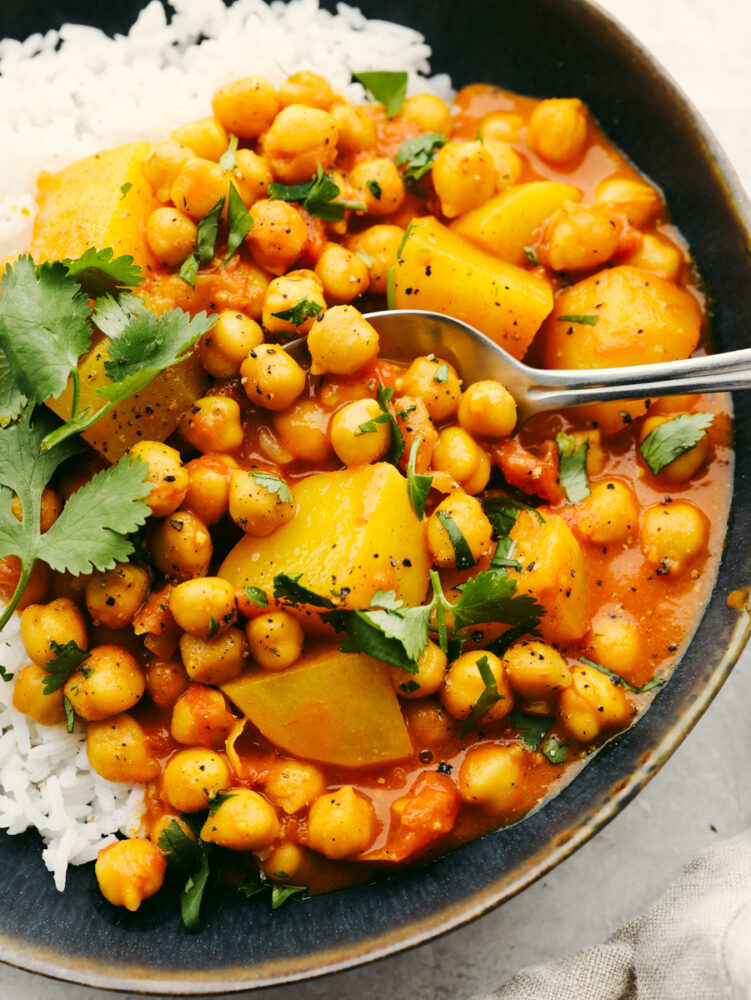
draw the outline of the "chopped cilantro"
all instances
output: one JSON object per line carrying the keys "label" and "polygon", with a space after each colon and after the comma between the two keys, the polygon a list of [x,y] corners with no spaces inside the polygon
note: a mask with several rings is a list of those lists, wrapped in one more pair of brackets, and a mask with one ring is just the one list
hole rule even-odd
{"label": "chopped cilantro", "polygon": [[254,222],[234,184],[230,182],[229,191],[228,214],[228,232],[227,249],[222,264],[226,264],[238,249],[253,228]]}
{"label": "chopped cilantro", "polygon": [[407,478],[408,496],[412,507],[419,520],[423,519],[427,499],[433,480],[433,476],[418,474],[415,470],[416,460],[424,435],[420,435],[413,443],[410,452],[407,468]]}
{"label": "chopped cilantro", "polygon": [[198,871],[189,877],[181,894],[181,916],[186,930],[190,933],[197,933],[200,928],[200,910],[210,871],[208,856],[204,852],[201,865]]}
{"label": "chopped cilantro", "polygon": [[329,222],[337,222],[343,219],[347,210],[365,211],[367,207],[363,201],[336,200],[341,190],[331,175],[324,173],[319,163],[316,177],[309,181],[293,185],[286,185],[274,182],[268,185],[268,199],[302,203],[309,213]]}
{"label": "chopped cilantro", "polygon": [[71,640],[62,645],[53,640],[50,644],[51,649],[56,655],[48,661],[45,666],[46,675],[44,679],[43,694],[49,695],[63,687],[70,675],[88,659],[90,654],[78,646],[75,641]]}
{"label": "chopped cilantro", "polygon": [[506,718],[509,723],[519,730],[520,737],[529,750],[534,751],[538,750],[543,739],[550,729],[555,721],[553,717],[543,716],[533,716],[518,712],[510,712]]}
{"label": "chopped cilantro", "polygon": [[202,842],[193,840],[186,835],[173,818],[159,837],[158,845],[169,865],[189,877],[182,891],[180,900],[182,921],[187,931],[194,934],[200,929],[200,909],[210,871],[208,857],[203,846]]}
{"label": "chopped cilantro", "polygon": [[314,318],[321,312],[323,307],[317,302],[303,298],[293,306],[288,309],[271,314],[276,318],[289,322],[295,326],[299,326],[306,322],[307,318]]}
{"label": "chopped cilantro", "polygon": [[546,611],[530,594],[516,594],[517,582],[496,570],[491,569],[469,579],[458,587],[461,595],[456,603],[447,607],[453,614],[455,629],[460,629],[481,623],[498,622],[510,625],[523,625],[526,631],[531,631]]}
{"label": "chopped cilantro", "polygon": [[235,795],[238,793],[228,792],[224,789],[220,789],[220,790],[209,795],[209,816],[213,817],[221,806],[230,799],[237,796]]}
{"label": "chopped cilantro", "polygon": [[3,681],[8,682],[12,681],[14,677],[14,673],[9,671],[4,665],[0,665],[0,677]]}
{"label": "chopped cilantro", "polygon": [[284,503],[288,504],[293,502],[293,495],[287,484],[280,478],[272,474],[263,472],[251,472],[251,476],[257,484],[266,490],[269,494],[277,496],[277,503]]}
{"label": "chopped cilantro", "polygon": [[[92,298],[107,294],[117,294],[127,289],[140,285],[145,280],[141,267],[135,264],[132,255],[122,255],[115,258],[113,248],[97,250],[92,247],[87,249],[81,257],[73,259],[67,258],[62,261],[68,275],[77,281],[83,293]],[[41,267],[54,267],[54,264],[45,264]]]}
{"label": "chopped cilantro", "polygon": [[180,277],[193,287],[199,267],[210,262],[214,256],[219,224],[226,200],[225,195],[221,195],[219,199],[202,220],[198,223],[196,245],[195,252],[186,259],[178,272]]}
{"label": "chopped cilantro", "polygon": [[491,559],[491,566],[493,569],[504,570],[511,568],[518,570],[522,569],[521,563],[513,558],[516,548],[516,543],[509,535],[504,535],[499,540],[495,551]]}
{"label": "chopped cilantro", "polygon": [[355,251],[356,256],[358,256],[365,264],[369,269],[373,268],[376,262],[374,258],[361,248],[360,248]]}
{"label": "chopped cilantro", "polygon": [[556,765],[562,764],[566,758],[568,747],[560,742],[555,735],[551,735],[545,742],[542,747],[542,752],[551,764]]}
{"label": "chopped cilantro", "polygon": [[405,694],[409,694],[420,689],[420,684],[413,680],[409,680],[408,682],[399,684],[399,690],[403,691]]}
{"label": "chopped cilantro", "polygon": [[559,454],[559,461],[560,479],[568,500],[572,503],[577,503],[589,496],[591,492],[587,476],[586,465],[589,443],[587,437],[577,449],[575,445],[575,438],[571,435],[560,433],[555,436]]}
{"label": "chopped cilantro", "polygon": [[520,510],[526,510],[535,514],[538,518],[541,524],[545,523],[544,517],[537,509],[526,503],[507,497],[496,497],[483,500],[482,505],[485,513],[492,525],[497,537],[500,538],[510,533],[517,519]]}
{"label": "chopped cilantro", "polygon": [[672,462],[698,443],[702,439],[713,422],[714,415],[702,412],[693,414],[681,414],[658,426],[648,434],[640,446],[640,451],[651,472],[656,475]]}
{"label": "chopped cilantro", "polygon": [[246,586],[244,589],[246,597],[255,607],[267,607],[269,602],[266,593],[260,588],[252,586]]}
{"label": "chopped cilantro", "polygon": [[532,266],[539,266],[539,260],[536,253],[534,248],[530,246],[524,246],[524,252],[529,262]]}
{"label": "chopped cilantro", "polygon": [[208,638],[212,638],[216,636],[219,630],[219,626],[217,622],[211,614],[210,619],[208,634]]}
{"label": "chopped cilantro", "polygon": [[307,887],[276,884],[272,886],[271,897],[271,906],[272,910],[277,909],[289,899],[307,892]]}
{"label": "chopped cilantro", "polygon": [[412,232],[414,228],[414,223],[410,222],[406,228],[403,235],[402,239],[397,250],[397,261],[401,261],[401,256],[407,241]]}
{"label": "chopped cilantro", "polygon": [[477,661],[476,665],[485,686],[483,691],[465,720],[459,738],[464,739],[475,725],[487,714],[498,701],[505,697],[498,692],[496,681],[486,655],[481,655]]}
{"label": "chopped cilantro", "polygon": [[392,118],[401,110],[406,94],[408,76],[407,72],[378,71],[374,72],[352,73],[353,79],[361,84],[375,99],[385,107],[387,118]]}
{"label": "chopped cilantro", "polygon": [[465,537],[450,514],[446,511],[438,510],[437,517],[447,534],[454,550],[457,571],[471,568],[475,565],[475,561]]}
{"label": "chopped cilantro", "polygon": [[303,574],[290,575],[282,573],[276,575],[273,580],[274,590],[274,599],[294,605],[305,604],[332,609],[336,606],[329,598],[322,596],[298,583]]}
{"label": "chopped cilantro", "polygon": [[397,466],[402,457],[406,447],[403,435],[390,404],[394,394],[394,388],[385,386],[379,382],[376,392],[376,399],[391,426],[392,436],[390,446],[386,456],[387,460]]}
{"label": "chopped cilantro", "polygon": [[224,152],[219,160],[219,165],[222,169],[230,172],[237,169],[237,164],[235,160],[235,153],[238,147],[238,136],[230,132],[227,150]]}
{"label": "chopped cilantro", "polygon": [[119,189],[121,193],[120,201],[127,195],[129,191],[132,187],[132,182],[124,182]]}
{"label": "chopped cilantro", "polygon": [[376,200],[380,200],[382,195],[382,189],[380,185],[377,180],[373,179],[366,180],[366,185],[373,196]]}
{"label": "chopped cilantro", "polygon": [[444,362],[439,365],[433,377],[433,382],[438,383],[447,383],[449,379],[449,370],[448,365]]}
{"label": "chopped cilantro", "polygon": [[446,136],[433,132],[428,132],[407,140],[400,146],[395,161],[397,166],[403,167],[402,174],[407,187],[413,189],[419,180],[423,178],[431,169],[438,150],[447,143]]}
{"label": "chopped cilantro", "polygon": [[[289,899],[308,892],[307,887],[303,886],[284,885],[271,882],[264,874],[260,873],[256,876],[249,875],[239,887],[238,891],[247,898],[251,898],[262,893],[269,893],[269,900],[272,911],[277,909]],[[274,872],[279,879],[288,877],[285,872]]]}
{"label": "chopped cilantro", "polygon": [[556,317],[557,321],[573,323],[592,326],[596,325],[599,319],[599,316],[595,314],[567,314]]}
{"label": "chopped cilantro", "polygon": [[637,688],[621,676],[603,665],[585,656],[580,656],[579,660],[583,663],[610,678],[614,684],[623,686],[632,693],[637,694],[641,694],[660,686],[664,684],[666,678],[660,677],[656,677],[646,683],[642,686]]}
{"label": "chopped cilantro", "polygon": [[368,433],[376,433],[378,424],[389,423],[390,419],[387,413],[383,412],[381,414],[362,423],[355,429],[354,434],[355,437]]}
{"label": "chopped cilantro", "polygon": [[63,695],[63,705],[66,723],[66,731],[73,734],[75,726],[75,715],[70,701],[66,695]]}

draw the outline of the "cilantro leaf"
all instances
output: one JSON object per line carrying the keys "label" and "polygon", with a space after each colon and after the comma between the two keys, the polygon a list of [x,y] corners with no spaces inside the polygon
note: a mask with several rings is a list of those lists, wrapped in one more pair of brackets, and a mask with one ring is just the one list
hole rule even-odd
{"label": "cilantro leaf", "polygon": [[195,287],[195,285],[200,265],[199,259],[196,253],[192,253],[181,265],[178,272],[179,277],[192,287]]}
{"label": "cilantro leaf", "polygon": [[132,187],[132,182],[124,182],[119,189],[121,193],[120,201],[124,198]]}
{"label": "cilantro leaf", "polygon": [[528,715],[518,712],[511,712],[506,717],[507,721],[520,731],[519,735],[526,746],[532,751],[537,751],[543,739],[550,729],[555,721],[553,717]]}
{"label": "cilantro leaf", "polygon": [[406,447],[402,432],[391,408],[390,404],[394,394],[394,388],[385,386],[379,382],[376,392],[376,400],[390,423],[392,432],[392,439],[386,456],[387,460],[396,466],[404,453]]}
{"label": "cilantro leaf", "polygon": [[159,836],[158,845],[169,865],[179,871],[185,873],[194,873],[201,867],[204,853],[204,849],[200,843],[188,837],[173,818]]}
{"label": "cilantro leaf", "polygon": [[209,795],[209,817],[213,817],[221,806],[230,799],[236,796],[237,793],[224,790],[220,790]]}
{"label": "cilantro leaf", "polygon": [[696,413],[694,414],[681,414],[658,426],[648,434],[640,446],[640,451],[651,472],[656,475],[672,462],[700,441],[713,422],[714,415],[707,413]]}
{"label": "cilantro leaf", "polygon": [[70,277],[75,278],[84,294],[92,298],[107,294],[115,295],[129,288],[140,285],[144,280],[143,272],[140,266],[135,264],[132,255],[122,255],[115,258],[113,248],[97,250],[93,247],[87,249],[81,257],[74,259],[66,258],[62,263]]}
{"label": "cilantro leaf", "polygon": [[225,195],[221,195],[219,199],[198,224],[195,252],[183,262],[178,273],[180,277],[193,287],[199,267],[209,263],[214,256],[219,224],[226,200]]}
{"label": "cilantro leaf", "polygon": [[518,640],[527,635],[536,636],[540,636],[539,625],[539,618],[531,618],[509,628],[497,638],[487,645],[486,651],[493,653],[501,659],[511,646]]}
{"label": "cilantro leaf", "polygon": [[373,179],[369,179],[366,181],[366,185],[373,196],[376,200],[380,200],[382,195],[382,189],[380,185],[377,180]]}
{"label": "cilantro leaf", "polygon": [[237,891],[248,898],[251,898],[264,891],[268,888],[268,884],[258,878],[251,875],[246,878],[238,887]]}
{"label": "cilantro leaf", "polygon": [[76,279],[67,273],[66,266],[58,262],[36,269],[31,255],[21,255],[12,267],[9,263],[2,278],[2,293],[0,297],[0,344],[15,381],[14,396],[21,392],[30,399],[39,402],[61,395],[74,368],[77,374],[78,358],[89,348],[92,332],[89,320],[91,308]]}
{"label": "cilantro leaf", "polygon": [[399,690],[403,691],[405,694],[409,694],[420,689],[420,684],[413,680],[407,681],[409,682],[399,684]]}
{"label": "cilantro leaf", "polygon": [[428,628],[431,611],[430,604],[413,608],[371,610],[354,612],[355,615],[368,624],[382,632],[387,638],[396,639],[401,645],[409,661],[414,665],[428,645]]}
{"label": "cilantro leaf", "polygon": [[567,755],[568,747],[560,742],[555,735],[551,735],[545,742],[542,748],[542,752],[551,764],[558,765],[563,763]]}
{"label": "cilantro leaf", "polygon": [[319,162],[317,169],[316,177],[307,182],[293,185],[288,185],[272,182],[268,188],[268,199],[273,200],[282,200],[301,203],[309,213],[329,222],[337,222],[344,219],[346,210],[365,211],[367,207],[363,201],[336,200],[341,190],[331,175],[324,173]]}
{"label": "cilantro leaf", "polygon": [[498,692],[497,685],[486,655],[482,655],[477,661],[476,666],[486,687],[483,691],[465,720],[459,738],[464,739],[475,725],[484,717],[497,702],[505,697]]}
{"label": "cilantro leaf", "polygon": [[266,593],[260,588],[252,586],[247,586],[244,588],[247,599],[256,607],[267,607],[269,602]]}
{"label": "cilantro leaf", "polygon": [[573,323],[592,326],[596,325],[599,319],[599,315],[595,314],[567,314],[556,317],[557,321]]}
{"label": "cilantro leaf", "polygon": [[408,187],[414,188],[415,184],[431,170],[434,161],[438,150],[448,141],[446,136],[433,132],[428,132],[407,140],[399,148],[395,162],[397,166],[401,166],[405,168],[402,172],[404,180]]}
{"label": "cilantro leaf", "polygon": [[334,609],[335,605],[329,598],[320,595],[298,583],[303,574],[299,573],[294,576],[282,573],[274,576],[274,599],[295,605],[300,604],[307,604],[325,608]]}
{"label": "cilantro leaf", "polygon": [[387,118],[392,118],[400,111],[406,96],[408,76],[407,72],[380,71],[352,73],[353,79],[361,84],[375,99],[385,107]]}
{"label": "cilantro leaf", "polygon": [[660,686],[664,684],[666,678],[660,677],[656,677],[646,683],[642,686],[637,688],[620,675],[601,664],[585,656],[580,656],[579,660],[583,663],[610,678],[614,684],[623,686],[632,693],[637,694],[641,694]]}
{"label": "cilantro leaf", "polygon": [[266,490],[269,494],[278,496],[277,503],[293,503],[293,495],[288,485],[280,478],[272,474],[263,472],[251,472],[251,476],[257,484]]}
{"label": "cilantro leaf", "polygon": [[0,349],[0,427],[5,426],[17,418],[29,400],[19,386],[18,381],[1,346]]}
{"label": "cilantro leaf", "polygon": [[[257,876],[249,875],[237,889],[249,899],[261,893],[270,892],[269,901],[272,910],[277,909],[290,898],[308,891],[307,887],[301,886],[284,885],[272,883],[266,876],[260,874]],[[287,877],[285,872],[273,873],[278,877]]]}
{"label": "cilantro leaf", "polygon": [[529,263],[535,267],[539,265],[539,260],[537,256],[536,252],[534,248],[530,246],[525,246],[523,249]]}
{"label": "cilantro leaf", "polygon": [[289,899],[293,897],[308,892],[307,887],[303,886],[280,885],[274,884],[271,890],[271,906],[272,910],[277,909]]}
{"label": "cilantro leaf", "polygon": [[88,659],[90,655],[87,651],[80,649],[73,639],[62,645],[53,640],[50,644],[52,650],[56,655],[46,662],[45,669],[46,673],[43,686],[43,694],[49,695],[63,687],[70,675]]}
{"label": "cilantro leaf", "polygon": [[70,701],[67,696],[63,695],[63,707],[65,715],[66,725],[66,732],[73,734],[75,727],[75,715]]}
{"label": "cilantro leaf", "polygon": [[228,216],[228,231],[227,250],[222,264],[226,264],[238,249],[244,240],[254,227],[254,221],[234,184],[230,182],[229,191]]}
{"label": "cilantro leaf", "polygon": [[493,569],[504,570],[511,568],[518,570],[522,569],[521,563],[513,558],[516,548],[516,543],[509,535],[505,535],[499,539],[490,564]]}
{"label": "cilantro leaf", "polygon": [[200,910],[210,871],[208,856],[204,852],[201,866],[195,874],[190,876],[181,894],[181,916],[186,930],[190,933],[197,933],[200,928]]}
{"label": "cilantro leaf", "polygon": [[224,152],[219,160],[219,165],[222,169],[230,172],[236,170],[237,166],[234,155],[238,147],[238,136],[230,132],[227,150]]}
{"label": "cilantro leaf", "polygon": [[585,439],[579,447],[575,448],[575,438],[571,435],[560,433],[555,436],[559,454],[559,461],[560,479],[568,500],[572,503],[578,503],[590,495],[591,491],[587,476],[586,465],[589,443],[589,438]]}
{"label": "cilantro leaf", "polygon": [[295,326],[299,326],[306,322],[307,318],[314,318],[321,312],[323,307],[317,302],[303,298],[292,307],[272,314],[275,318],[279,318],[290,323]]}
{"label": "cilantro leaf", "polygon": [[446,383],[449,379],[449,372],[448,365],[444,362],[438,366],[433,377],[433,382],[438,383]]}
{"label": "cilantro leaf", "polygon": [[407,478],[408,496],[412,507],[419,520],[423,519],[427,499],[434,477],[416,473],[415,466],[418,451],[424,435],[420,435],[413,443],[410,452],[407,468]]}
{"label": "cilantro leaf", "polygon": [[456,570],[470,569],[475,565],[475,561],[465,537],[450,514],[446,511],[438,510],[437,515],[438,519],[448,536],[455,553]]}
{"label": "cilantro leaf", "polygon": [[492,622],[498,622],[510,625],[521,625],[538,624],[546,610],[529,594],[516,594],[517,581],[496,570],[487,570],[459,585],[461,597],[450,609],[454,617],[455,628],[460,629],[477,624]]}
{"label": "cilantro leaf", "polygon": [[[339,632],[347,632],[347,638],[340,641],[339,650],[343,652],[362,652],[413,673],[417,671],[417,666],[414,660],[407,655],[402,641],[394,635],[387,635],[376,619],[373,623],[369,619],[369,615],[378,613],[341,610],[336,610],[322,615],[322,620],[330,624]],[[407,634],[410,626],[407,624],[400,630]],[[390,632],[400,632],[399,628],[389,627]],[[421,609],[409,609],[417,611]]]}
{"label": "cilantro leaf", "polygon": [[517,519],[520,510],[526,510],[536,515],[542,525],[545,521],[543,515],[534,507],[524,502],[504,496],[487,499],[482,502],[483,510],[490,521],[496,534],[500,538],[510,533]]}
{"label": "cilantro leaf", "polygon": [[0,665],[0,677],[3,681],[8,682],[12,681],[14,677],[14,673],[9,671],[4,665]]}

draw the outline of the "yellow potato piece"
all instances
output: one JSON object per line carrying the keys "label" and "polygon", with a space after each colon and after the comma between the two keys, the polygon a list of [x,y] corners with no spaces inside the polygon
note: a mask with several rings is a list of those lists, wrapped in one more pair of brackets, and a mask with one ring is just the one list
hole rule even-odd
{"label": "yellow potato piece", "polygon": [[583,194],[576,186],[554,182],[537,181],[513,186],[489,200],[478,208],[465,214],[451,225],[452,230],[480,247],[515,265],[524,266],[527,262],[525,248],[533,243],[536,235],[549,217],[567,201],[580,202]]}
{"label": "yellow potato piece", "polygon": [[518,358],[522,357],[538,329],[553,307],[552,287],[541,277],[491,255],[449,229],[431,216],[413,221],[394,269],[394,300],[396,308],[410,308],[441,312],[472,324]]}
{"label": "yellow potato piece", "polygon": [[79,257],[91,246],[97,249],[112,248],[115,257],[129,253],[143,269],[156,267],[157,263],[146,242],[146,223],[151,213],[161,205],[142,172],[141,165],[151,148],[149,143],[143,142],[123,145],[83,159],[52,175],[44,174],[38,178],[38,193],[39,211],[35,221],[33,238],[29,249],[36,262]]}
{"label": "yellow potato piece", "polygon": [[357,469],[310,475],[294,485],[297,515],[266,538],[245,537],[238,542],[221,565],[218,573],[237,588],[248,586],[259,587],[272,594],[274,575],[303,573],[301,584],[319,594],[333,598],[337,594],[343,594],[342,607],[367,608],[375,591],[393,589],[406,604],[412,606],[422,603],[427,591],[430,565],[424,535],[424,522],[419,522],[409,502],[406,481],[391,464],[379,463]]}
{"label": "yellow potato piece", "polygon": [[408,733],[390,677],[390,667],[363,654],[344,653],[332,648],[279,673],[260,673],[239,678],[221,686],[224,693],[274,745],[301,758],[348,767],[356,767],[402,759],[412,754],[412,748]]}

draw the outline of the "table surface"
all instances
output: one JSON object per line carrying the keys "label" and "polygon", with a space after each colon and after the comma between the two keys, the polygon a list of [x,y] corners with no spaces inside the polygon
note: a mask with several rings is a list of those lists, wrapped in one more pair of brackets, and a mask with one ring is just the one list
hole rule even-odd
{"label": "table surface", "polygon": [[[253,993],[254,1000],[336,1000],[356,996],[361,1000],[443,1000],[468,1000],[496,988],[520,968],[595,943],[648,907],[694,853],[719,839],[739,832],[751,824],[751,737],[747,706],[751,704],[751,653],[749,649],[696,729],[652,782],[605,830],[544,878],[494,912],[419,949],[356,970],[301,984]],[[613,13],[660,59],[704,115],[727,152],[747,190],[751,192],[751,62],[751,18],[746,0],[600,0],[603,7]],[[4,966],[0,967],[0,995],[7,1000],[94,1000],[97,990],[55,982]],[[131,994],[108,994],[124,1000]]]}

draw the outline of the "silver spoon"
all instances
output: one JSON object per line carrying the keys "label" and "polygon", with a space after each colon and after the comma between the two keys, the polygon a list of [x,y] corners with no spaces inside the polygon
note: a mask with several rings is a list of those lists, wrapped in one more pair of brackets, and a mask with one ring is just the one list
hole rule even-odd
{"label": "silver spoon", "polygon": [[[433,354],[453,364],[466,384],[484,379],[493,379],[503,383],[516,399],[519,426],[537,413],[573,406],[617,400],[751,388],[751,348],[677,361],[627,367],[573,370],[541,370],[523,364],[472,326],[448,316],[417,310],[390,310],[364,314],[379,334],[381,356],[390,360],[409,363],[417,356]],[[299,361],[307,362],[309,358],[305,338],[288,344],[287,350]]]}

